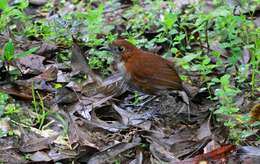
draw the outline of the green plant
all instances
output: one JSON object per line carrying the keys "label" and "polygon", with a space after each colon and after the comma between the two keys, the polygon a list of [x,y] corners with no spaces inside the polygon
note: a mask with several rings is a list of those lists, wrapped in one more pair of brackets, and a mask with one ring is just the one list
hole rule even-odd
{"label": "green plant", "polygon": [[[199,71],[203,80],[207,84],[208,88],[213,87],[215,91],[213,98],[219,103],[214,114],[224,116],[225,120],[225,126],[230,127],[230,137],[238,142],[250,135],[255,134],[256,130],[256,127],[252,127],[245,118],[242,119],[239,114],[240,110],[235,103],[237,94],[240,92],[240,89],[246,86],[251,86],[251,95],[253,96],[255,92],[260,90],[258,84],[260,80],[255,77],[259,73],[260,53],[259,49],[260,45],[259,36],[260,31],[259,28],[255,28],[251,19],[249,19],[244,15],[233,15],[232,8],[226,5],[220,5],[218,8],[212,11],[207,14],[197,11],[197,7],[195,7],[195,13],[191,16],[185,13],[180,16],[181,20],[175,28],[183,32],[178,34],[173,38],[177,38],[176,42],[170,43],[175,46],[171,48],[172,53],[176,53],[180,51],[186,54],[182,57],[177,59],[177,63],[187,70],[192,71]],[[206,50],[199,53],[189,52],[189,48],[180,48],[178,44],[189,44],[196,41],[200,41],[199,45]],[[223,66],[228,69],[224,72],[220,78],[209,76],[214,71],[223,70]],[[221,51],[211,50],[210,45],[218,46],[224,52],[228,52],[226,57]],[[242,58],[249,58],[252,60],[248,60],[241,64]],[[199,33],[197,39],[191,34]],[[248,54],[246,54],[245,50],[249,50]],[[212,63],[212,59],[214,59],[215,63]],[[189,24],[194,21],[196,23]],[[211,31],[207,29],[211,27]]]}
{"label": "green plant", "polygon": [[9,96],[7,94],[0,92],[0,118],[4,113],[4,109],[8,102],[8,100]]}
{"label": "green plant", "polygon": [[[14,136],[14,132],[11,130],[10,130],[6,132],[4,130],[0,129],[0,138],[10,136]],[[0,163],[1,163],[1,162],[0,161]]]}
{"label": "green plant", "polygon": [[36,20],[35,22],[30,25],[26,27],[25,31],[25,35],[29,38],[42,38],[44,39],[52,35],[55,36],[56,36],[56,34],[51,32],[51,29],[49,24],[48,21],[44,20]]}
{"label": "green plant", "polygon": [[5,110],[4,114],[7,115],[12,115],[17,113],[21,110],[14,104],[7,104],[5,108]]}
{"label": "green plant", "polygon": [[219,78],[213,78],[212,81],[217,84],[218,83],[220,83],[220,88],[218,89],[216,89],[215,94],[216,97],[213,99],[218,100],[219,100],[220,103],[217,110],[213,113],[217,114],[232,115],[238,112],[239,110],[234,101],[234,97],[241,91],[239,89],[234,87],[230,84],[230,80],[231,76],[227,74],[225,74],[225,75],[218,79]]}
{"label": "green plant", "polygon": [[3,50],[3,54],[0,56],[2,57],[1,60],[6,62],[10,62],[16,59],[24,57],[31,54],[37,50],[39,48],[35,47],[30,49],[26,51],[19,53],[15,53],[15,48],[13,43],[10,39],[5,45]]}
{"label": "green plant", "polygon": [[89,59],[89,64],[92,69],[100,69],[103,73],[103,75],[108,75],[109,73],[109,69],[107,69],[108,66],[112,64],[113,58],[111,54],[106,52],[107,51],[100,51],[93,49],[92,48],[89,52],[89,53],[91,56]]}
{"label": "green plant", "polygon": [[255,92],[256,91],[260,92],[260,86],[258,85],[257,87],[257,85],[260,81],[260,80],[256,78],[256,75],[260,73],[259,67],[260,63],[260,38],[259,40],[260,34],[260,29],[259,27],[251,34],[253,34],[255,39],[255,43],[253,47],[251,47],[252,56],[251,59],[250,63],[252,67],[251,82],[251,95],[254,96]]}
{"label": "green plant", "polygon": [[0,130],[0,138],[5,137],[8,135],[1,129]]}
{"label": "green plant", "polygon": [[0,28],[0,32],[1,32],[8,29],[9,28],[5,28],[9,26],[12,21],[14,22],[18,20],[24,22],[26,21],[28,17],[25,15],[23,11],[29,4],[28,0],[21,0],[13,6],[9,6],[8,1],[9,0],[1,0],[0,3],[0,10],[2,10],[2,12],[0,16],[0,23],[1,21]]}
{"label": "green plant", "polygon": [[[33,99],[34,111],[36,115],[35,121],[36,123],[39,127],[39,129],[42,129],[43,126],[45,121],[48,116],[49,113],[45,109],[44,103],[42,98],[38,91],[35,91],[34,87],[34,83],[32,83],[32,93]],[[37,96],[39,98],[39,102],[37,102],[36,97]]]}
{"label": "green plant", "polygon": [[116,159],[114,162],[114,164],[120,164],[121,163],[119,159]]}
{"label": "green plant", "polygon": [[10,120],[17,123],[17,124],[21,123],[27,125],[32,125],[32,122],[30,118],[28,118],[28,116],[23,113],[22,112],[21,108],[20,108],[19,104],[14,103],[10,103],[8,102],[9,96],[7,94],[3,93],[0,92],[0,118],[2,117],[6,118],[4,117],[10,118]]}
{"label": "green plant", "polygon": [[[125,22],[127,31],[123,32],[121,35],[124,37],[128,38],[128,40],[139,47],[143,47],[149,49],[150,49],[155,46],[156,43],[161,43],[167,40],[166,35],[168,30],[176,30],[170,26],[172,26],[176,20],[172,19],[176,15],[171,12],[164,12],[166,11],[161,8],[161,5],[162,1],[160,0],[158,1],[147,1],[146,7],[142,5],[139,3],[134,3],[134,5],[130,7],[130,9],[125,11],[123,16],[127,21]],[[151,33],[158,33],[158,35],[150,40],[142,36],[146,33],[150,31],[151,31]],[[165,2],[167,6],[167,9],[172,9],[173,6],[171,2]],[[162,20],[160,16],[165,13],[165,16]]]}
{"label": "green plant", "polygon": [[[79,12],[68,13],[60,17],[56,17],[50,20],[39,20],[35,21],[32,25],[27,27],[25,31],[27,37],[43,38],[45,40],[49,42],[54,42],[55,44],[59,44],[64,47],[70,47],[72,44],[72,36],[76,37],[80,40],[84,40],[86,45],[90,48],[89,53],[89,64],[92,69],[100,69],[106,76],[109,72],[108,67],[112,62],[112,57],[109,53],[102,51],[97,50],[96,47],[106,45],[107,41],[100,35],[107,36],[108,43],[115,39],[115,35],[111,34],[111,30],[113,29],[113,25],[106,24],[103,13],[104,11],[104,5],[100,4],[97,8],[92,8],[91,6],[87,6],[87,11]],[[62,61],[66,60],[68,55],[61,52],[58,56],[58,60],[60,59]]]}
{"label": "green plant", "polygon": [[140,103],[141,103],[141,101],[140,96],[138,92],[135,92],[134,95],[133,104],[136,105]]}
{"label": "green plant", "polygon": [[[233,87],[230,83],[231,79],[230,75],[226,74],[219,78],[215,78],[211,80],[211,85],[212,83],[216,84],[220,84],[220,88],[216,89],[215,94],[214,100],[218,100],[219,103],[216,110],[214,112],[217,116],[219,121],[224,121],[224,125],[229,128],[230,132],[229,136],[232,140],[238,144],[240,141],[245,139],[249,136],[256,134],[257,130],[253,127],[255,126],[250,126],[249,122],[250,118],[246,115],[243,115],[239,114],[239,109],[235,103],[235,101],[234,103],[235,98],[240,91],[238,88]],[[243,130],[241,130],[241,127],[243,127]]]}
{"label": "green plant", "polygon": [[17,69],[10,71],[10,62],[14,61],[15,60],[26,56],[31,54],[37,50],[39,48],[35,47],[30,49],[26,51],[24,51],[20,53],[15,53],[15,47],[12,41],[13,40],[9,40],[4,46],[2,54],[0,60],[2,60],[7,70],[9,75],[11,75],[11,77],[15,79],[20,72],[17,72]]}

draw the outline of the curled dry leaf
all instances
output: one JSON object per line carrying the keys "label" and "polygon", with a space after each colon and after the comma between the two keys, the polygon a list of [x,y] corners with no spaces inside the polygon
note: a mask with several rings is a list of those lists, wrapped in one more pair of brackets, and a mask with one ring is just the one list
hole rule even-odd
{"label": "curled dry leaf", "polygon": [[58,69],[53,65],[50,66],[43,71],[43,73],[31,79],[34,80],[41,80],[50,81],[54,81],[57,77]]}
{"label": "curled dry leaf", "polygon": [[171,162],[180,161],[170,152],[165,147],[164,148],[162,144],[158,143],[153,141],[150,145],[150,151],[155,158],[161,162]]}
{"label": "curled dry leaf", "polygon": [[21,163],[26,163],[26,161],[22,155],[18,153],[16,149],[12,149],[8,150],[3,150],[5,151],[0,150],[0,161],[3,163],[18,163],[23,164]]}
{"label": "curled dry leaf", "polygon": [[69,160],[76,157],[78,155],[79,155],[77,151],[76,150],[62,149],[55,147],[57,148],[52,148],[48,153],[48,155],[54,162],[64,160]]}
{"label": "curled dry leaf", "polygon": [[38,152],[33,153],[30,157],[31,160],[35,162],[48,162],[52,160],[48,155],[46,152],[40,151],[36,151]]}
{"label": "curled dry leaf", "polygon": [[69,127],[69,141],[72,147],[75,148],[79,145],[82,146],[87,146],[92,148],[98,150],[98,148],[93,142],[92,144],[91,134],[90,136],[91,132],[88,128],[84,128],[87,126],[83,125],[80,125],[79,122],[81,119],[78,120],[75,116],[72,116],[72,118],[70,118]]}
{"label": "curled dry leaf", "polygon": [[31,89],[32,88],[25,85],[20,85],[13,82],[14,83],[4,84],[0,85],[0,91],[6,93],[10,95],[15,96],[23,100],[31,100],[32,98]]}
{"label": "curled dry leaf", "polygon": [[46,58],[38,55],[27,55],[29,56],[24,56],[26,57],[16,59],[15,64],[21,71],[24,74],[37,74],[44,71],[45,67],[43,64],[43,62],[45,59]]}
{"label": "curled dry leaf", "polygon": [[[56,45],[52,45],[47,43],[42,43],[40,46],[40,47],[36,52],[37,55],[43,56],[47,58],[50,58],[52,54],[58,50],[58,47]],[[34,0],[37,1],[39,0]]]}
{"label": "curled dry leaf", "polygon": [[115,157],[121,153],[126,151],[132,149],[141,144],[141,138],[137,137],[138,138],[133,139],[133,141],[129,143],[122,143],[116,144],[107,149],[97,153],[92,156],[87,160],[83,160],[84,162],[88,162],[88,164],[94,164],[108,162],[111,158]]}
{"label": "curled dry leaf", "polygon": [[224,158],[229,154],[237,148],[233,145],[225,145],[223,146],[222,146],[212,151],[205,154],[199,155],[194,158],[196,160],[199,162],[200,161],[217,160],[221,160],[219,159]]}
{"label": "curled dry leaf", "polygon": [[90,67],[87,62],[80,48],[76,39],[74,37],[73,39],[72,54],[71,61],[71,65],[73,72],[81,72],[91,76],[94,80],[95,82],[99,83],[101,81],[101,77],[100,77],[91,70]]}
{"label": "curled dry leaf", "polygon": [[134,125],[138,125],[147,121],[152,117],[153,117],[152,113],[149,112],[149,111],[145,113],[141,114],[136,113],[127,111],[119,107],[113,103],[112,106],[114,111],[115,110],[120,116],[120,122],[125,125],[129,126]]}
{"label": "curled dry leaf", "polygon": [[208,117],[210,118],[205,121],[205,122],[201,124],[199,129],[198,130],[198,136],[197,134],[198,139],[202,139],[206,137],[210,137],[212,134],[211,130],[210,119],[212,117]]}
{"label": "curled dry leaf", "polygon": [[59,136],[57,135],[50,137],[43,137],[31,131],[27,131],[27,130],[22,129],[21,144],[19,148],[20,151],[25,153],[34,152],[42,150],[49,149],[49,145]]}

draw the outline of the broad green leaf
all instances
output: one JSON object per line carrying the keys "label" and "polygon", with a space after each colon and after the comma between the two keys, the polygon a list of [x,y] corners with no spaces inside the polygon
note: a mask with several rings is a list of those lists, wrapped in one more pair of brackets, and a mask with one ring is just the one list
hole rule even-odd
{"label": "broad green leaf", "polygon": [[200,55],[201,54],[187,53],[187,55],[185,55],[182,59],[182,61],[186,62],[190,62],[191,61]]}
{"label": "broad green leaf", "polygon": [[0,0],[0,9],[4,11],[9,7],[8,2],[8,0]]}
{"label": "broad green leaf", "polygon": [[181,33],[175,37],[174,40],[174,41],[178,41],[179,42],[185,38],[187,36],[185,34]]}
{"label": "broad green leaf", "polygon": [[215,77],[210,80],[215,83],[219,83],[221,81],[217,78]]}
{"label": "broad green leaf", "polygon": [[174,54],[176,54],[179,50],[176,48],[171,48],[171,52]]}
{"label": "broad green leaf", "polygon": [[254,44],[248,44],[244,46],[244,48],[249,49],[254,48]]}
{"label": "broad green leaf", "polygon": [[171,29],[173,25],[176,21],[177,19],[177,15],[173,13],[169,12],[171,13],[166,13],[164,16],[164,23],[167,29]]}
{"label": "broad green leaf", "polygon": [[208,65],[210,62],[210,58],[206,56],[204,60],[202,62],[203,65]]}
{"label": "broad green leaf", "polygon": [[253,127],[257,127],[260,126],[260,121],[257,121],[255,122],[249,126]]}
{"label": "broad green leaf", "polygon": [[15,55],[16,60],[17,58],[21,58],[31,54],[35,52],[38,48],[39,47],[35,47],[33,48],[32,48],[27,51],[16,54]]}
{"label": "broad green leaf", "polygon": [[11,61],[13,59],[14,55],[14,51],[15,49],[13,44],[11,40],[10,40],[5,44],[4,49],[3,57],[2,55],[4,61]]}
{"label": "broad green leaf", "polygon": [[253,135],[258,131],[254,130],[243,130],[241,133],[241,138],[245,139],[246,138]]}
{"label": "broad green leaf", "polygon": [[223,86],[227,86],[229,84],[230,80],[229,80],[231,76],[228,74],[226,74],[220,78],[220,81]]}
{"label": "broad green leaf", "polygon": [[29,1],[27,0],[20,0],[19,5],[18,3],[18,8],[22,10],[28,7],[29,3]]}

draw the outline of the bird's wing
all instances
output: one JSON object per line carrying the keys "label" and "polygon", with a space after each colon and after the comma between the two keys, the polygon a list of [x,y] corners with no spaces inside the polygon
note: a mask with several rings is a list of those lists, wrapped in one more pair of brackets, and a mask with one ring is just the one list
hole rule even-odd
{"label": "bird's wing", "polygon": [[[173,89],[178,90],[182,89],[182,86],[181,81],[175,69],[174,68],[173,63],[164,59],[157,55],[148,53],[146,53],[141,56],[143,58],[137,62],[135,62],[135,68],[140,68],[135,70],[133,74],[134,74],[136,80],[143,85],[149,85],[156,89],[160,90],[165,89]],[[151,55],[155,56],[152,58],[149,56]]]}

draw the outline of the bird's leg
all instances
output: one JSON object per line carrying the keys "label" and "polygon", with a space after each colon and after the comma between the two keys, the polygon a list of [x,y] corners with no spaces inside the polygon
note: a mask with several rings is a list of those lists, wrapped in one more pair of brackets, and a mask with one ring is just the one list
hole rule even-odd
{"label": "bird's leg", "polygon": [[187,106],[188,114],[188,118],[190,121],[190,103],[189,98],[186,92],[182,91],[181,91],[177,93],[179,93],[179,94],[182,98],[184,102]]}

